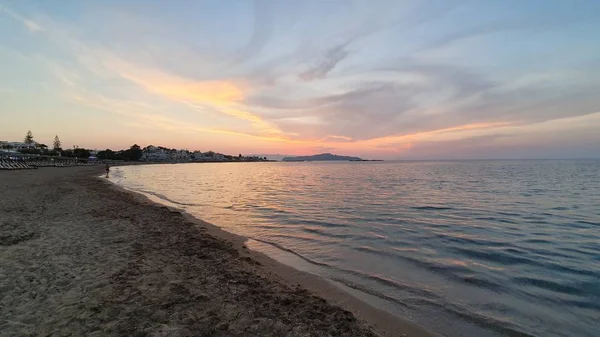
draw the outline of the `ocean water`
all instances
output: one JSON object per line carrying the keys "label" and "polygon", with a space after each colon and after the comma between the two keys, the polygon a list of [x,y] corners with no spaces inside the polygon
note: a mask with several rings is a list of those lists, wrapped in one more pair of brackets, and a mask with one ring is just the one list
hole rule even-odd
{"label": "ocean water", "polygon": [[176,164],[119,167],[114,169],[112,180],[126,188],[143,193],[158,201],[175,206],[227,230],[250,238],[249,246],[302,270],[320,275],[379,308],[410,319],[432,330],[447,336],[600,336],[600,161],[596,160],[542,161],[362,162],[250,163]]}

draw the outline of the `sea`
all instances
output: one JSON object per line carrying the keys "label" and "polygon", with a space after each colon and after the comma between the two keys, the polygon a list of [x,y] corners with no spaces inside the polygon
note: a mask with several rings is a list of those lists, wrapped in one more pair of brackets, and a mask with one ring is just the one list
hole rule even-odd
{"label": "sea", "polygon": [[182,209],[195,216],[249,239],[248,246],[296,268],[322,277],[370,304],[421,325],[444,336],[600,336],[600,160],[499,160],[493,161],[323,162],[199,163],[127,166],[114,168],[111,180],[125,188],[144,194],[155,201]]}

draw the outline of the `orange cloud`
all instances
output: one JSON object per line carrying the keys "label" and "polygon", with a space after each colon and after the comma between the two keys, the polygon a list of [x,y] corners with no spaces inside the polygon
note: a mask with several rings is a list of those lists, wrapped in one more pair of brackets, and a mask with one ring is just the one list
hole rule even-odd
{"label": "orange cloud", "polygon": [[137,76],[128,72],[120,72],[121,76],[151,91],[169,97],[199,103],[218,105],[226,104],[240,101],[245,97],[243,88],[239,84],[229,81],[214,81],[196,82],[174,77],[156,72],[147,77],[143,77]]}
{"label": "orange cloud", "polygon": [[512,124],[503,122],[501,123],[475,123],[429,131],[419,132],[411,134],[395,136],[391,136],[376,138],[364,141],[365,145],[376,146],[380,146],[382,145],[413,141],[419,139],[435,136],[435,135],[451,133],[458,134],[465,131],[480,129],[486,129],[500,127],[504,127]]}
{"label": "orange cloud", "polygon": [[337,139],[346,141],[350,141],[354,140],[350,137],[339,135],[329,135],[322,139],[322,141],[335,140]]}
{"label": "orange cloud", "polygon": [[244,82],[232,80],[210,81],[194,81],[167,74],[158,70],[143,69],[127,63],[119,59],[112,58],[105,65],[114,70],[121,76],[139,85],[149,91],[163,96],[186,105],[197,110],[203,110],[209,107],[215,111],[235,118],[251,122],[254,127],[258,127],[264,132],[282,134],[281,130],[257,115],[245,110],[239,102],[244,99],[249,88]]}
{"label": "orange cloud", "polygon": [[282,137],[271,137],[268,139],[276,141],[303,146],[325,146],[344,151],[350,152],[363,151],[367,150],[373,152],[401,152],[409,150],[420,140],[429,140],[442,135],[452,136],[454,138],[459,138],[464,137],[464,133],[473,130],[480,130],[510,126],[510,123],[475,123],[464,125],[403,135],[389,136],[364,140],[352,140],[351,138],[343,136],[330,136],[322,139],[304,140],[299,140]]}
{"label": "orange cloud", "polygon": [[[350,153],[358,151],[366,151],[383,154],[398,153],[410,150],[417,141],[424,140],[430,140],[440,135],[449,135],[455,138],[464,137],[464,133],[473,130],[480,130],[510,126],[510,123],[476,123],[410,134],[384,137],[362,140],[353,140],[349,137],[334,135],[319,139],[294,139],[284,134],[276,132],[270,132],[267,128],[254,132],[250,130],[246,131],[218,128],[214,128],[182,122],[159,114],[149,114],[146,108],[132,102],[128,102],[108,99],[100,95],[84,91],[85,96],[75,95],[71,97],[81,104],[88,106],[118,113],[134,118],[136,122],[126,123],[131,126],[142,128],[159,129],[168,131],[221,134],[247,138],[253,140],[277,143],[286,145],[282,150],[300,154],[311,149],[322,146],[330,147],[338,151]],[[253,119],[251,115],[244,116],[245,111],[232,109],[228,112],[238,114],[248,120],[259,123],[262,121]]]}
{"label": "orange cloud", "polygon": [[235,135],[259,139],[306,146],[316,146],[325,145],[342,150],[375,150],[379,151],[383,149],[396,152],[408,150],[413,147],[415,141],[426,139],[439,134],[454,133],[459,137],[461,132],[472,130],[493,128],[510,126],[510,123],[476,123],[441,129],[410,134],[353,141],[350,137],[340,136],[331,136],[321,139],[292,139],[283,135],[252,134],[222,129],[202,129],[202,131]]}
{"label": "orange cloud", "polygon": [[[80,103],[89,106],[123,114],[143,120],[145,125],[165,130],[185,132],[199,132],[230,135],[258,140],[287,144],[293,149],[298,149],[321,146],[333,147],[337,150],[354,151],[362,151],[367,150],[377,152],[402,152],[411,149],[414,143],[423,140],[439,139],[440,137],[463,138],[465,132],[510,126],[510,123],[475,123],[434,130],[402,135],[389,136],[364,140],[354,140],[350,137],[338,135],[332,135],[319,139],[297,139],[285,134],[263,122],[260,118],[235,107],[223,104],[221,112],[239,118],[250,121],[255,125],[261,125],[261,129],[256,131],[250,130],[237,130],[218,128],[212,128],[179,121],[157,114],[149,114],[146,108],[133,103],[106,99],[105,97],[85,91],[86,97],[78,95],[72,97]],[[181,101],[194,107],[195,103]]]}

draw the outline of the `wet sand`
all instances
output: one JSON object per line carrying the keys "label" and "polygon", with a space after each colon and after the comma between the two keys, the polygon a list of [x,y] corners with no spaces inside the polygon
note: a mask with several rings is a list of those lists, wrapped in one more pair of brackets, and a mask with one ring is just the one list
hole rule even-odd
{"label": "wet sand", "polygon": [[278,263],[262,254],[250,251],[244,246],[245,238],[221,230],[217,227],[172,209],[151,202],[140,195],[126,191],[101,178],[102,167],[74,167],[0,172],[0,336],[348,336],[434,336],[417,325],[372,307],[344,292],[325,280]]}

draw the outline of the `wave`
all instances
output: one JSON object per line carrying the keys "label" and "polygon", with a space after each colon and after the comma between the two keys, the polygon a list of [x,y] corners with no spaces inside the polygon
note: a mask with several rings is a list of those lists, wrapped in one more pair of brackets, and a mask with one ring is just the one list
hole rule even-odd
{"label": "wave", "polygon": [[408,306],[407,304],[391,296],[385,295],[384,293],[380,292],[368,287],[363,286],[359,284],[349,281],[345,279],[336,277],[332,277],[331,280],[338,282],[348,287],[376,297],[393,303],[402,307],[407,308]]}
{"label": "wave", "polygon": [[174,200],[165,196],[165,195],[151,191],[142,189],[138,189],[132,188],[133,191],[145,194],[151,195],[157,198],[179,206],[201,206],[200,204],[192,203],[186,203]]}
{"label": "wave", "polygon": [[534,260],[528,258],[516,256],[512,254],[509,254],[497,251],[488,251],[465,248],[453,247],[449,249],[461,255],[465,256],[469,258],[475,258],[479,259],[498,263],[504,265],[516,265],[520,264],[540,266],[541,264]]}
{"label": "wave", "polygon": [[287,240],[302,241],[304,241],[313,244],[320,244],[329,243],[329,242],[312,238],[311,237],[299,236],[290,235],[284,234],[269,234],[270,239],[271,238],[279,238]]}
{"label": "wave", "polygon": [[548,240],[540,239],[526,239],[521,242],[533,244],[554,244],[554,242]]}
{"label": "wave", "polygon": [[505,242],[496,241],[481,239],[482,238],[474,239],[463,237],[453,236],[449,234],[438,234],[437,236],[442,240],[463,245],[470,245],[490,247],[509,247],[513,246],[512,244]]}
{"label": "wave", "polygon": [[576,223],[583,224],[583,225],[600,226],[600,223],[593,222],[581,220],[577,220],[579,221],[576,221]]}
{"label": "wave", "polygon": [[454,281],[493,291],[498,293],[503,291],[507,288],[500,283],[485,279],[475,275],[475,270],[461,264],[448,264],[446,260],[426,260],[378,250],[368,246],[360,246],[358,247],[354,247],[355,250],[372,254],[384,257],[388,257],[397,258],[408,262],[420,268],[434,272]]}
{"label": "wave", "polygon": [[516,224],[519,222],[509,219],[494,217],[475,217],[474,219],[478,220],[482,220],[496,222],[507,223],[512,224]]}
{"label": "wave", "polygon": [[355,236],[356,235],[347,234],[343,234],[331,233],[320,229],[307,227],[304,227],[302,230],[309,233],[319,234],[317,235],[333,238],[339,238],[343,239],[354,238]]}
{"label": "wave", "polygon": [[[309,258],[291,249],[277,243],[262,239],[251,237],[251,239],[274,247],[281,250],[292,254],[311,264],[348,274],[360,277],[360,278],[374,281],[381,284],[393,287],[399,290],[402,290],[428,298],[438,298],[437,295],[422,288],[401,283],[397,281],[390,280],[380,276],[364,273],[356,270],[348,269],[317,261]],[[363,290],[367,293],[372,294],[380,294],[377,291],[363,286],[359,289],[354,285],[351,286],[352,282],[341,278],[332,277],[332,279],[358,290]],[[382,294],[377,296],[386,299],[394,299]]]}
{"label": "wave", "polygon": [[582,296],[590,296],[600,298],[600,288],[596,282],[581,282],[573,285],[563,284],[552,280],[544,279],[537,277],[514,277],[510,279],[515,283],[523,285],[533,286],[542,289],[564,294]]}
{"label": "wave", "polygon": [[328,264],[321,262],[316,261],[309,258],[291,249],[285,247],[277,243],[262,239],[261,239],[254,237],[248,237],[251,239],[277,248],[281,250],[292,254],[298,257],[311,264],[315,265],[334,269],[334,267]]}
{"label": "wave", "polygon": [[523,215],[519,213],[508,212],[505,212],[501,211],[502,212],[497,212],[497,214],[508,216],[517,217],[519,217]]}
{"label": "wave", "polygon": [[364,252],[384,257],[397,257],[397,255],[389,252],[387,252],[367,246],[357,246],[351,248],[357,251]]}
{"label": "wave", "polygon": [[572,255],[560,253],[561,252],[540,248],[536,248],[534,249],[530,249],[531,253],[539,255],[540,258],[545,259],[551,258],[554,257],[562,258],[561,262],[565,261],[566,260],[570,260],[577,259],[577,257]]}
{"label": "wave", "polygon": [[419,210],[450,210],[455,209],[451,207],[437,206],[414,206],[409,208]]}
{"label": "wave", "polygon": [[597,251],[589,251],[581,249],[576,248],[562,247],[558,247],[557,249],[559,250],[571,252],[588,256],[594,258],[598,258],[600,257],[600,253]]}
{"label": "wave", "polygon": [[304,225],[314,225],[324,227],[333,227],[346,228],[351,227],[347,224],[336,223],[307,219],[309,220],[305,220],[299,221],[299,224]]}
{"label": "wave", "polygon": [[523,331],[513,324],[507,321],[496,319],[471,311],[460,305],[448,303],[444,303],[428,302],[421,300],[422,305],[437,306],[440,310],[451,314],[466,321],[486,329],[500,333],[506,336],[517,337],[536,337],[536,336]]}
{"label": "wave", "polygon": [[500,292],[502,291],[506,288],[499,283],[493,282],[474,275],[467,275],[469,276],[464,276],[460,278],[461,281],[467,284],[469,284],[477,287],[495,291],[496,292]]}

